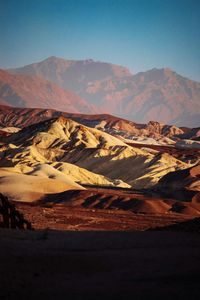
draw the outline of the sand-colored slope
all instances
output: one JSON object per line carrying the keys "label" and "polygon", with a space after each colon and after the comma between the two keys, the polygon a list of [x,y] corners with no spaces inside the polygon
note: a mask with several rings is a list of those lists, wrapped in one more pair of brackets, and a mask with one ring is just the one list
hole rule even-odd
{"label": "sand-colored slope", "polygon": [[44,178],[55,179],[63,182],[72,186],[79,187],[81,187],[73,180],[72,180],[70,176],[63,173],[56,169],[50,165],[46,164],[41,164],[37,165],[30,171],[25,174],[27,175],[31,175],[40,177]]}
{"label": "sand-colored slope", "polygon": [[56,194],[72,189],[82,189],[84,188],[71,180],[67,180],[67,175],[65,179],[58,176],[53,179],[47,178],[43,176],[38,176],[40,177],[35,176],[22,174],[15,172],[16,171],[13,167],[10,171],[9,168],[5,169],[0,168],[0,193],[1,193],[16,201],[30,202],[42,199],[48,194]]}
{"label": "sand-colored slope", "polygon": [[127,188],[131,187],[130,185],[118,179],[114,179],[112,180],[107,177],[88,171],[87,169],[81,168],[73,164],[67,163],[62,163],[58,162],[60,163],[53,163],[52,165],[63,174],[70,176],[75,182],[79,182],[81,184],[87,184],[105,186],[111,186]]}
{"label": "sand-colored slope", "polygon": [[20,128],[14,127],[4,127],[0,129],[2,130],[0,131],[3,131],[10,134],[15,133],[21,130]]}
{"label": "sand-colored slope", "polygon": [[[128,188],[131,186],[127,184],[120,180],[111,180],[102,175],[96,174],[85,169],[78,167],[75,165],[67,163],[52,163],[51,165],[47,164],[40,164],[33,166],[31,171],[26,172],[27,175],[31,175],[48,178],[59,180],[67,183],[68,184],[75,185],[75,183],[86,184],[106,186],[116,186],[121,187]],[[77,188],[80,185],[76,184]]]}
{"label": "sand-colored slope", "polygon": [[[86,184],[122,187],[127,188],[131,186],[119,179],[110,179],[105,176],[88,171],[87,169],[81,168],[73,164],[68,163],[64,162],[55,162],[55,155],[60,153],[59,149],[47,150],[42,150],[34,145],[25,147],[16,147],[12,144],[9,144],[0,155],[2,156],[0,163],[0,167],[15,167],[15,171],[26,174],[45,177],[50,178],[56,178],[65,181],[67,176],[67,180],[72,180],[73,182],[77,182],[81,184]],[[46,155],[44,157],[41,152]]]}
{"label": "sand-colored slope", "polygon": [[12,144],[9,144],[9,146],[4,153],[6,153],[6,157],[2,157],[0,162],[0,166],[5,168],[9,166],[9,171],[13,168],[14,172],[49,178],[52,178],[64,181],[65,182],[67,178],[67,184],[71,179],[72,183],[77,182],[81,184],[89,184],[107,186],[114,186],[127,188],[131,186],[121,180],[117,179],[112,180],[102,175],[97,174],[93,172],[88,171],[87,169],[81,168],[73,164],[62,162],[53,162],[49,159],[47,159],[43,156],[37,151],[37,147],[33,146],[24,147],[16,147]]}
{"label": "sand-colored slope", "polygon": [[180,161],[167,154],[158,155],[154,155],[140,149],[131,147],[127,145],[118,139],[96,129],[87,127],[69,119],[61,118],[49,120],[35,125],[30,126],[11,136],[6,138],[5,142],[14,144],[17,148],[15,149],[8,149],[2,163],[10,159],[11,164],[30,165],[37,163],[52,163],[57,161],[70,163],[86,169],[92,172],[106,176],[114,180],[120,179],[136,188],[146,188],[156,184],[159,179],[170,171],[187,168],[187,164]]}
{"label": "sand-colored slope", "polygon": [[123,142],[116,138],[106,133],[99,131],[99,130],[82,125],[72,120],[62,117],[58,117],[60,118],[51,119],[43,122],[28,126],[19,132],[6,139],[7,144],[9,142],[19,145],[36,145],[40,148],[57,147],[61,148],[61,146],[70,142],[70,147],[75,146],[83,145],[88,148],[102,147],[106,148],[117,145],[126,146]]}

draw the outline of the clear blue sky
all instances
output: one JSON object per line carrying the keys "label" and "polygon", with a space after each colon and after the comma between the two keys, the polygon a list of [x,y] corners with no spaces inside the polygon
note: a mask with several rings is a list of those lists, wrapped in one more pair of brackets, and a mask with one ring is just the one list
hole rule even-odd
{"label": "clear blue sky", "polygon": [[155,67],[159,68],[168,67],[187,77],[200,81],[200,0],[71,0],[0,0],[0,68],[21,66],[30,63],[42,60],[52,55],[69,59],[86,59],[91,58],[95,60],[105,61],[127,66],[134,73]]}

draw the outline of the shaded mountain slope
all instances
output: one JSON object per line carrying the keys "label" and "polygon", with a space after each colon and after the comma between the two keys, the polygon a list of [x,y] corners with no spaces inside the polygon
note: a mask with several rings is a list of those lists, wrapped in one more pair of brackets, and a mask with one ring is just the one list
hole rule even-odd
{"label": "shaded mountain slope", "polygon": [[170,172],[161,178],[158,183],[156,187],[158,190],[162,191],[165,195],[173,197],[179,197],[183,195],[188,201],[192,200],[193,203],[200,203],[200,165],[198,164],[196,165],[191,167],[183,170],[179,170],[172,172]]}
{"label": "shaded mountain slope", "polygon": [[179,222],[175,224],[171,224],[166,226],[157,227],[149,229],[147,230],[154,231],[178,231],[187,232],[200,233],[200,219],[199,217],[193,218],[195,219]]}
{"label": "shaded mountain slope", "polygon": [[177,189],[187,188],[185,189],[200,191],[200,165],[196,165],[187,169],[181,170],[179,170],[175,172],[171,172],[166,175],[159,181],[159,185],[163,187],[169,187],[169,185],[171,189]]}
{"label": "shaded mountain slope", "polygon": [[196,127],[198,128],[193,128],[189,130],[186,130],[186,132],[182,134],[179,134],[176,136],[182,139],[191,139],[193,140],[200,141],[200,127]]}

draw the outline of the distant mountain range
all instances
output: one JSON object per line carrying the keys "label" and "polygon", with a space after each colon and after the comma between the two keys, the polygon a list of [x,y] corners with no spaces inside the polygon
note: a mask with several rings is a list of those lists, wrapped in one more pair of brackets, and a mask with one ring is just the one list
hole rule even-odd
{"label": "distant mountain range", "polygon": [[179,75],[175,72],[167,68],[163,69],[154,69],[132,75],[128,69],[123,67],[107,63],[97,62],[91,60],[73,61],[54,57],[50,57],[44,61],[25,66],[21,68],[7,70],[0,73],[0,104],[24,107],[30,107],[51,108],[71,112],[88,113],[92,114],[99,113],[106,113],[113,114],[132,121],[140,123],[146,123],[152,120],[158,121],[167,124],[174,124],[178,126],[195,127],[199,126],[200,112],[200,83],[190,80]]}
{"label": "distant mountain range", "polygon": [[58,107],[59,109],[66,110],[73,112],[95,113],[95,107],[83,99],[82,99],[72,91],[65,90],[61,88],[57,85],[40,77],[23,75],[14,75],[7,72],[3,70],[0,70],[0,103],[6,105],[22,107],[31,107],[50,108],[54,108]]}

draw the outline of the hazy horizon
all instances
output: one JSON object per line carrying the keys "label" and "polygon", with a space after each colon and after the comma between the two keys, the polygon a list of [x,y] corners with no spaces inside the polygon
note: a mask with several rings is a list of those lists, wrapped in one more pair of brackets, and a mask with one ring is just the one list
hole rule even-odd
{"label": "hazy horizon", "polygon": [[[39,61],[34,61],[24,65],[20,65],[15,67],[13,67],[13,70],[16,69],[25,67],[25,66],[39,63],[51,58],[51,57],[55,57],[57,59],[63,59],[69,61],[85,61],[90,60],[94,62],[100,63],[104,63],[113,64],[112,62],[99,60],[95,60],[91,58],[79,59],[68,58],[55,56],[56,55],[52,55],[52,56],[47,57]],[[173,71],[179,75],[190,80],[197,81],[195,82],[200,82],[200,79],[199,81],[188,77],[189,76],[184,75],[179,73],[175,70],[166,66],[158,68],[156,67],[151,67],[153,68],[142,71],[144,70],[139,70],[136,72],[132,72],[128,66],[125,66],[121,64],[117,64],[117,63],[113,65],[118,65],[118,66],[127,68],[130,71],[131,75],[137,75],[138,73],[142,73],[147,71],[151,71],[155,69],[160,70],[165,69],[169,69]],[[8,68],[4,68],[4,70],[11,70],[12,68],[12,67],[6,67]],[[1,70],[1,66],[0,68]]]}

